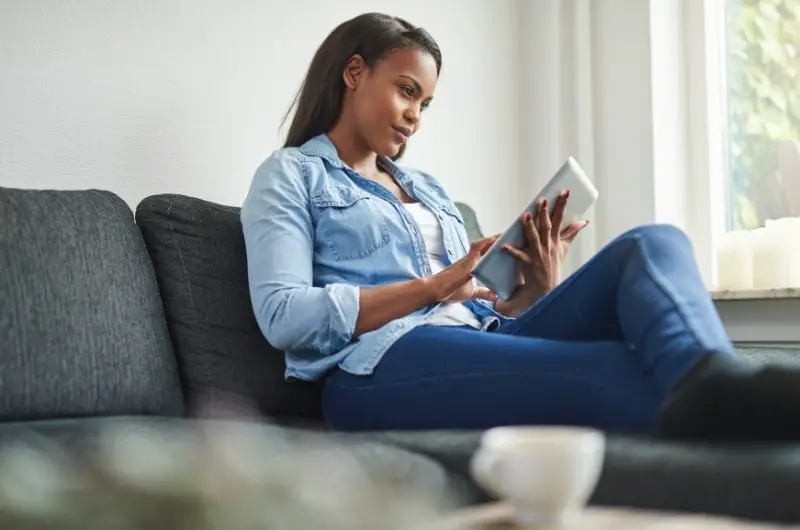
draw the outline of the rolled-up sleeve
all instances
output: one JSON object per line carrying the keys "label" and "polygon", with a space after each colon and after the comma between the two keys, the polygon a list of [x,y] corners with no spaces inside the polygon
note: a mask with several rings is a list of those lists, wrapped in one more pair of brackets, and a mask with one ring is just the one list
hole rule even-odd
{"label": "rolled-up sleeve", "polygon": [[323,287],[313,287],[314,233],[306,182],[308,167],[290,151],[281,150],[269,157],[257,170],[241,211],[241,218],[247,255],[249,287],[254,313],[260,329],[272,346],[281,350],[313,350],[325,355],[337,352],[352,341],[359,309],[359,287],[347,284],[330,284]]}

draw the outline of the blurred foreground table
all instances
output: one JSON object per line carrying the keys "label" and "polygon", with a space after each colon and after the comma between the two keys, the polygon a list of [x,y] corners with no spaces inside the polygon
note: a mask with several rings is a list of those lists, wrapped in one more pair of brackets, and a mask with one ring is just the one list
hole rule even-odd
{"label": "blurred foreground table", "polygon": [[589,507],[580,515],[562,525],[518,525],[513,522],[513,510],[508,504],[496,503],[461,510],[434,525],[430,530],[542,530],[546,529],[573,530],[756,530],[800,528],[800,526],[779,526],[720,517],[691,514],[665,513],[619,508],[607,508]]}

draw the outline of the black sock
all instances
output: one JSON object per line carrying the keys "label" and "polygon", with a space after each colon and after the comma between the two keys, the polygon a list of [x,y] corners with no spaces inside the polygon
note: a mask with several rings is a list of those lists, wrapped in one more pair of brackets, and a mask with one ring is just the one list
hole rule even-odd
{"label": "black sock", "polygon": [[660,413],[658,430],[661,436],[674,439],[742,441],[800,441],[800,370],[788,367],[752,363],[730,355],[713,353],[705,356],[681,379],[666,400]]}

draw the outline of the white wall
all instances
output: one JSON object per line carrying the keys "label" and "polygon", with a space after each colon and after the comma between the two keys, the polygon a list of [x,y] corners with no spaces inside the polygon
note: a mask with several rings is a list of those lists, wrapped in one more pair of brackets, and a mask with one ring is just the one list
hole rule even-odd
{"label": "white wall", "polygon": [[428,28],[443,49],[444,65],[435,101],[403,163],[420,166],[439,177],[457,200],[473,203],[487,232],[503,229],[522,202],[518,195],[520,117],[517,108],[519,100],[517,0],[352,0],[333,2],[318,0],[135,0],[3,0],[0,4],[0,185],[33,188],[105,188],[117,192],[132,206],[149,193],[178,192],[228,204],[240,204],[255,168],[279,143],[278,126],[318,44],[337,23],[364,11],[386,11]]}

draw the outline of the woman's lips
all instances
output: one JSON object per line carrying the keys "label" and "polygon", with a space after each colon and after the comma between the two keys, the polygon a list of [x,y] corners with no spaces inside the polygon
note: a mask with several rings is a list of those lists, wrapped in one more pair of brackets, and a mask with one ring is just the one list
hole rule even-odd
{"label": "woman's lips", "polygon": [[403,127],[392,126],[392,127],[395,132],[395,139],[400,143],[405,143],[411,135],[412,133],[411,129]]}

